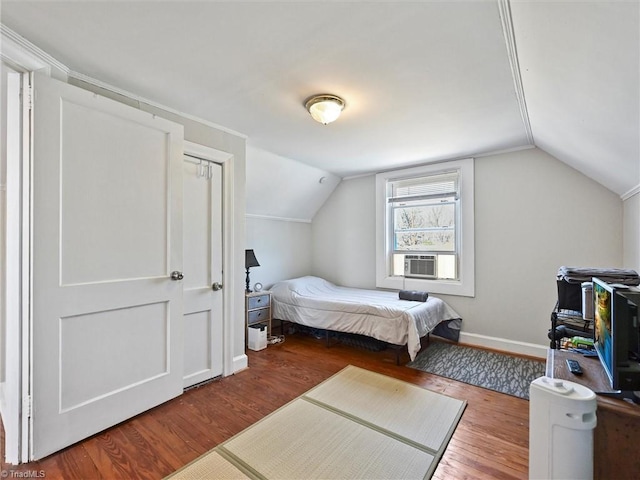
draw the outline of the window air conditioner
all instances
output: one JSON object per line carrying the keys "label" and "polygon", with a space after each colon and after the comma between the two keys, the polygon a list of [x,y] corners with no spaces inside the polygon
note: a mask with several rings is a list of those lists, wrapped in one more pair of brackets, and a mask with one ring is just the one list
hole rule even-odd
{"label": "window air conditioner", "polygon": [[405,255],[404,270],[404,276],[407,277],[432,278],[437,278],[437,259],[436,255]]}

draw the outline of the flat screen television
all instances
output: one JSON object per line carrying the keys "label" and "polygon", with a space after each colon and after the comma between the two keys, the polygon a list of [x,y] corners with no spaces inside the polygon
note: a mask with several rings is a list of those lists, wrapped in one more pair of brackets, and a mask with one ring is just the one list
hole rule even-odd
{"label": "flat screen television", "polygon": [[640,365],[639,361],[640,350],[639,341],[638,308],[640,304],[640,292],[634,292],[624,287],[609,284],[597,278],[593,278],[594,322],[594,343],[596,351],[609,380],[613,390],[627,392],[640,391]]}

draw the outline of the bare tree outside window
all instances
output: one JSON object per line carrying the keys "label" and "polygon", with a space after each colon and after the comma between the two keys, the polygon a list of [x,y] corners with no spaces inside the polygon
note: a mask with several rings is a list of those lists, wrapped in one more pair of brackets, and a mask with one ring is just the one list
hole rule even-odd
{"label": "bare tree outside window", "polygon": [[444,203],[395,207],[394,212],[395,251],[429,251],[434,252],[441,251],[450,252],[455,251],[455,203]]}

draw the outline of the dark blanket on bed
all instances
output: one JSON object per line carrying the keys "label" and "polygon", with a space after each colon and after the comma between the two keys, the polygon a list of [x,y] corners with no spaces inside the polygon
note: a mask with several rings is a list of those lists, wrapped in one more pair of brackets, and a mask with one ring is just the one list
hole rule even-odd
{"label": "dark blanket on bed", "polygon": [[422,302],[426,302],[428,298],[428,292],[419,291],[411,290],[413,291],[407,290],[400,290],[399,293],[399,299],[402,300],[417,301]]}

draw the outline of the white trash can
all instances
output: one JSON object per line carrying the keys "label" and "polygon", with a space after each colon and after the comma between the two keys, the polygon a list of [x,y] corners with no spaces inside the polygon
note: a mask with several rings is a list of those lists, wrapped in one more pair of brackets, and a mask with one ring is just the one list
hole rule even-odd
{"label": "white trash can", "polygon": [[267,329],[266,325],[258,324],[260,325],[253,325],[249,326],[248,331],[248,348],[252,350],[257,351],[267,348]]}
{"label": "white trash can", "polygon": [[596,413],[597,405],[595,393],[586,387],[573,382],[545,377],[540,377],[532,382],[530,386],[529,479],[574,479],[589,480],[593,478],[593,430],[596,425]]}

